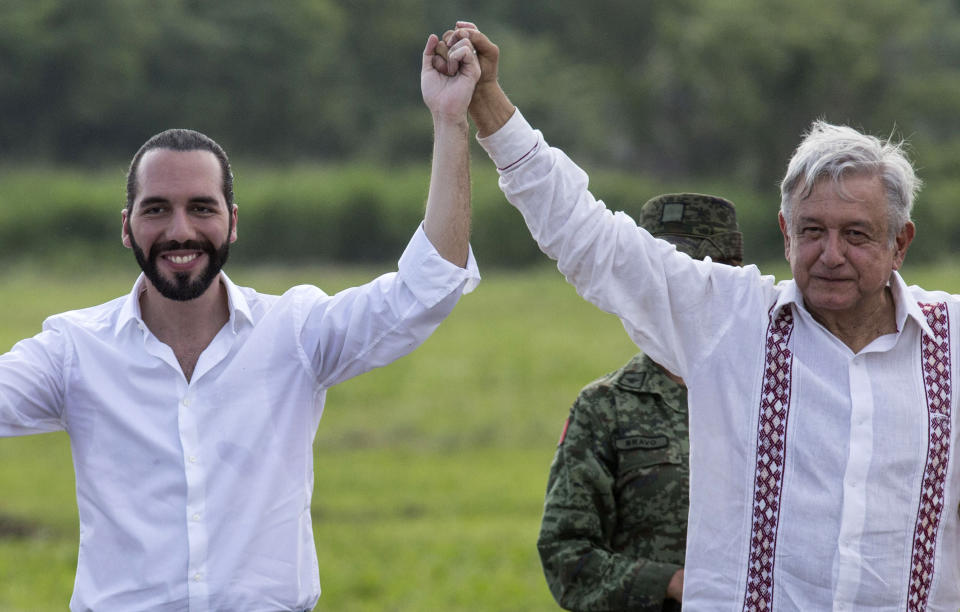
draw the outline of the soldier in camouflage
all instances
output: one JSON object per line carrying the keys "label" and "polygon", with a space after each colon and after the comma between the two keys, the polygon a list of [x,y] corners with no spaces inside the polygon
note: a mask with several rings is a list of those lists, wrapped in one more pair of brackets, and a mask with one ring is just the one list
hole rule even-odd
{"label": "soldier in camouflage", "polygon": [[[563,608],[576,611],[656,611],[680,609],[689,499],[687,392],[683,382],[641,353],[632,358],[624,367],[586,386],[573,404],[551,466],[538,545],[545,576],[553,596]],[[653,235],[666,240],[691,257],[738,265],[742,263],[742,241],[733,204],[722,198],[697,194],[669,194],[650,199],[640,210],[637,223]]]}

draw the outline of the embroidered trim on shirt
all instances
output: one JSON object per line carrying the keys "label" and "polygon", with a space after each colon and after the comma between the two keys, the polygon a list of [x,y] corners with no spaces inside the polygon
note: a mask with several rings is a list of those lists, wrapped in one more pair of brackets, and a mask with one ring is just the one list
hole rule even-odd
{"label": "embroidered trim on shirt", "polygon": [[766,356],[759,414],[752,521],[749,562],[743,611],[750,612],[771,610],[773,598],[775,552],[786,449],[786,433],[791,387],[792,353],[787,347],[793,330],[793,319],[791,307],[786,304],[776,314],[771,310],[765,345]]}
{"label": "embroidered trim on shirt", "polygon": [[934,570],[936,541],[945,500],[944,491],[950,451],[951,427],[951,365],[949,339],[949,320],[945,303],[919,304],[933,333],[933,338],[923,333],[921,339],[921,359],[928,411],[928,447],[916,524],[914,533],[907,610],[913,612],[926,611]]}

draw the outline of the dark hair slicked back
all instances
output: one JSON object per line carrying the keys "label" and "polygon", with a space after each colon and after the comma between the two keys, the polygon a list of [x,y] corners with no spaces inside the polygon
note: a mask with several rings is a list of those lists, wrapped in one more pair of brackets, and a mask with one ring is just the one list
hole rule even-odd
{"label": "dark hair slicked back", "polygon": [[185,151],[204,150],[213,153],[220,163],[222,175],[222,190],[228,208],[232,208],[234,201],[232,172],[228,158],[223,148],[212,139],[202,133],[192,130],[179,128],[166,130],[153,136],[144,143],[133,157],[127,174],[126,195],[126,206],[130,211],[137,194],[137,172],[143,156],[149,151],[155,149],[166,149],[176,151]]}

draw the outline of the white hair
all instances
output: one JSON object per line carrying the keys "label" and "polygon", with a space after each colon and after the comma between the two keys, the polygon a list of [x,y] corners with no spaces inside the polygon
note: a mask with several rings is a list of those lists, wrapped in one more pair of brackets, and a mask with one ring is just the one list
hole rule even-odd
{"label": "white hair", "polygon": [[922,184],[904,150],[904,141],[883,140],[862,133],[850,127],[833,125],[817,119],[811,126],[789,162],[786,174],[781,183],[781,211],[791,232],[793,223],[792,208],[794,201],[808,197],[819,180],[828,179],[832,181],[841,197],[848,197],[843,188],[842,179],[851,175],[877,176],[881,179],[887,199],[889,228],[888,237],[891,245],[896,236],[909,221],[914,199]]}

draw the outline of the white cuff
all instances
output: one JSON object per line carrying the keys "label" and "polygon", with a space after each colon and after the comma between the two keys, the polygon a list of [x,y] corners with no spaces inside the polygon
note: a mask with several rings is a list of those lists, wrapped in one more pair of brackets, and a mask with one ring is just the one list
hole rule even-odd
{"label": "white cuff", "polygon": [[529,158],[539,147],[542,141],[539,131],[534,130],[517,108],[511,117],[499,130],[484,138],[477,137],[477,141],[486,151],[495,164],[500,172],[507,172]]}
{"label": "white cuff", "polygon": [[479,270],[471,247],[468,246],[468,260],[466,266],[462,268],[442,257],[425,234],[422,222],[399,259],[398,266],[400,277],[420,302],[430,309],[452,293],[459,290],[461,294],[469,293],[476,287],[480,280]]}

